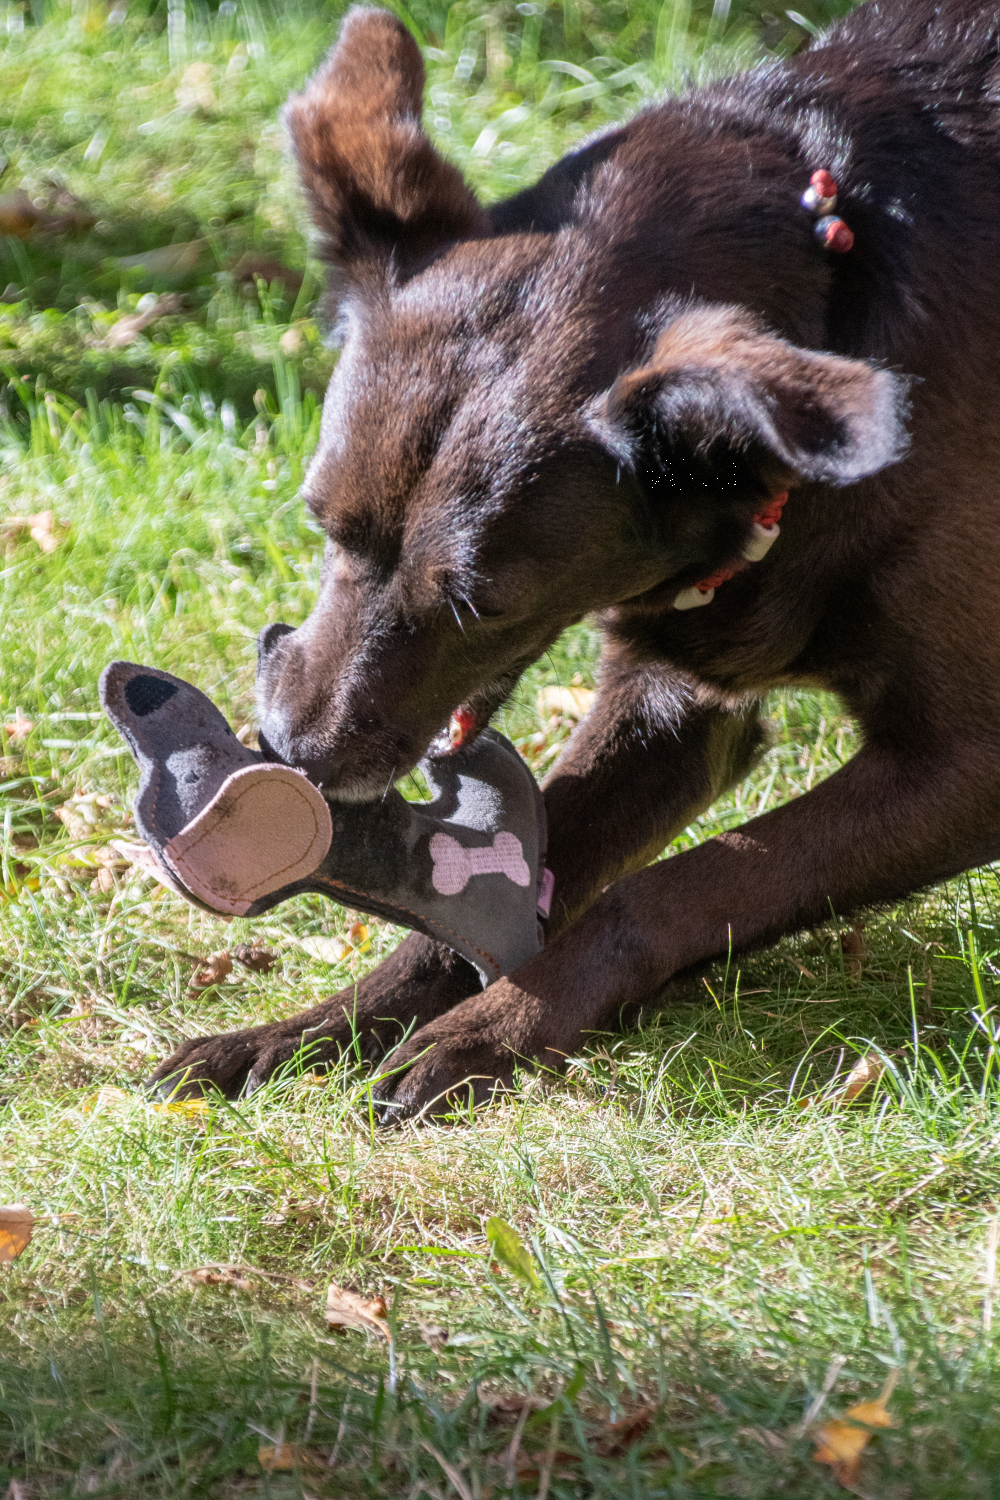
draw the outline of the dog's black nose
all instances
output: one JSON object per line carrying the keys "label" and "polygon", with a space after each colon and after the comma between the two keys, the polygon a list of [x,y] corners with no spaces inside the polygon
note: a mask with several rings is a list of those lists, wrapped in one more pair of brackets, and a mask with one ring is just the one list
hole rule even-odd
{"label": "dog's black nose", "polygon": [[278,642],[286,634],[294,633],[294,628],[284,623],[278,622],[266,626],[259,632],[257,640],[258,670]]}

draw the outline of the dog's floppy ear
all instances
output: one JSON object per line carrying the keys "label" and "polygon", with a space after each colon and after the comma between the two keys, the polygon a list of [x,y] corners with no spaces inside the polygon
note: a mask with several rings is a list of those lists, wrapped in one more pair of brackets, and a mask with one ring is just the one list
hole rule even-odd
{"label": "dog's floppy ear", "polygon": [[605,396],[601,417],[614,428],[653,443],[657,449],[674,447],[702,459],[738,455],[754,470],[773,481],[795,477],[844,485],[874,473],[899,458],[905,450],[906,380],[861,361],[800,348],[770,333],[741,308],[711,307],[685,310],[672,319],[659,338],[648,366],[623,374]]}
{"label": "dog's floppy ear", "polygon": [[290,99],[284,114],[295,147],[302,180],[324,241],[324,253],[345,270],[363,261],[394,255],[398,264],[426,253],[437,245],[469,234],[485,221],[482,211],[456,168],[438,155],[420,124],[425,69],[418,48],[407,28],[388,11],[358,6],[347,13],[336,44],[302,93]]}

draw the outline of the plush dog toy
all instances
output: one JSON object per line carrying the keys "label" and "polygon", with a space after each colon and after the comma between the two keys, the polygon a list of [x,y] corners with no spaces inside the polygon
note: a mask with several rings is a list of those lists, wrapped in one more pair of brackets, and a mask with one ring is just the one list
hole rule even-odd
{"label": "plush dog toy", "polygon": [[467,957],[487,985],[537,953],[543,944],[537,914],[547,915],[551,881],[544,867],[546,832],[544,804],[532,774],[509,741],[489,729],[465,747],[423,760],[420,767],[435,796],[431,802],[409,803],[392,787],[380,801],[360,804],[329,803],[302,771],[266,760],[241,744],[220,712],[200,690],[164,671],[118,660],[105,669],[100,682],[101,705],[129,748],[142,773],[133,815],[147,849],[144,862],[161,880],[194,904],[220,917],[257,916],[297,893],[319,892],[344,905],[423,932]]}

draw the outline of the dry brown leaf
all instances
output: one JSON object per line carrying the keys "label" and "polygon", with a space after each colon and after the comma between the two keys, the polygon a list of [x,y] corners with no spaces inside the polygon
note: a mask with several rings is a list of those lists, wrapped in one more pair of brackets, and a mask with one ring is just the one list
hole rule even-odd
{"label": "dry brown leaf", "polygon": [[339,963],[357,953],[366,952],[370,946],[370,930],[366,924],[357,920],[343,937],[311,936],[299,939],[299,946],[310,956],[323,962],[334,964]]}
{"label": "dry brown leaf", "polygon": [[852,978],[861,979],[867,955],[867,948],[862,928],[858,924],[841,934],[840,940],[845,972]]}
{"label": "dry brown leaf", "polygon": [[316,1451],[289,1443],[283,1443],[279,1445],[261,1445],[258,1450],[258,1462],[267,1472],[288,1471],[298,1468],[320,1468],[325,1467],[323,1459]]}
{"label": "dry brown leaf", "polygon": [[17,1204],[0,1207],[0,1264],[9,1264],[20,1255],[30,1242],[35,1221],[34,1217],[26,1205]]}
{"label": "dry brown leaf", "polygon": [[858,1059],[852,1067],[842,1085],[829,1093],[822,1092],[805,1096],[797,1101],[798,1110],[803,1110],[825,1099],[835,1105],[852,1101],[862,1093],[864,1089],[878,1080],[885,1071],[885,1060],[877,1053],[871,1052]]}
{"label": "dry brown leaf", "polygon": [[43,552],[50,553],[58,547],[60,539],[55,533],[58,523],[52,510],[47,510],[31,515],[12,515],[7,517],[2,524],[2,533],[10,540],[15,540],[26,531]]}
{"label": "dry brown leaf", "polygon": [[603,1433],[598,1436],[593,1445],[595,1453],[609,1458],[622,1454],[634,1443],[646,1434],[652,1423],[655,1413],[653,1407],[640,1407],[630,1413],[625,1413],[617,1423],[607,1423]]}
{"label": "dry brown leaf", "polygon": [[233,967],[232,960],[228,951],[224,950],[210,956],[207,961],[195,970],[189,982],[189,992],[198,993],[208,989],[221,982],[231,974]]}
{"label": "dry brown leaf", "polygon": [[870,1052],[858,1059],[849,1072],[844,1085],[838,1092],[835,1097],[845,1102],[853,1100],[870,1084],[878,1080],[885,1071],[885,1061],[876,1053]]}
{"label": "dry brown leaf", "polygon": [[171,293],[156,298],[141,311],[120,317],[111,327],[105,336],[104,345],[110,348],[124,348],[134,343],[144,329],[160,318],[179,311],[182,305],[182,298],[176,294]]}
{"label": "dry brown leaf", "polygon": [[35,227],[42,215],[25,191],[18,190],[0,196],[0,234],[21,239],[27,238]]}
{"label": "dry brown leaf", "polygon": [[201,1267],[188,1270],[184,1273],[190,1280],[199,1284],[230,1287],[240,1290],[251,1290],[251,1282],[242,1275],[239,1267],[225,1266],[217,1268]]}
{"label": "dry brown leaf", "polygon": [[22,710],[16,709],[14,718],[3,725],[5,735],[15,743],[23,742],[34,729],[34,722],[22,714]]}
{"label": "dry brown leaf", "polygon": [[356,920],[349,928],[346,935],[346,942],[354,952],[365,952],[370,945],[370,929],[364,921]]}
{"label": "dry brown leaf", "polygon": [[271,951],[253,944],[242,944],[232,949],[232,957],[240,964],[252,972],[263,973],[269,973],[278,964],[278,956]]}
{"label": "dry brown leaf", "polygon": [[813,1455],[814,1460],[831,1468],[838,1481],[845,1485],[853,1484],[858,1477],[862,1452],[874,1434],[868,1429],[888,1428],[897,1424],[887,1410],[887,1402],[898,1377],[898,1371],[893,1371],[876,1400],[856,1404],[847,1409],[841,1418],[832,1418],[823,1423],[814,1434],[817,1445]]}
{"label": "dry brown leaf", "polygon": [[589,711],[593,704],[596,695],[594,690],[581,687],[566,687],[549,686],[540,690],[537,696],[537,708],[541,717],[550,719],[555,718],[577,721],[583,718]]}
{"label": "dry brown leaf", "polygon": [[179,107],[188,110],[199,109],[206,113],[212,111],[216,104],[215,94],[211,85],[214,71],[210,64],[203,62],[195,62],[187,66],[175,94]]}
{"label": "dry brown leaf", "polygon": [[303,283],[303,274],[272,258],[253,252],[247,252],[229,270],[236,284],[254,284],[258,278],[269,284],[276,281],[281,283],[288,300],[295,299]]}
{"label": "dry brown leaf", "polygon": [[335,1330],[352,1329],[380,1335],[388,1340],[390,1336],[385,1300],[381,1297],[370,1299],[331,1283],[327,1290],[325,1315],[328,1326]]}
{"label": "dry brown leaf", "polygon": [[333,964],[341,962],[351,951],[350,947],[343,938],[331,938],[323,936],[309,936],[298,940],[298,944],[309,956],[322,962]]}
{"label": "dry brown leaf", "polygon": [[204,1099],[177,1099],[166,1103],[152,1105],[153,1111],[170,1113],[187,1118],[196,1119],[208,1114],[210,1110],[209,1103]]}
{"label": "dry brown leaf", "polygon": [[135,271],[148,276],[162,277],[166,279],[181,278],[193,272],[204,250],[206,241],[201,238],[193,241],[180,243],[125,257],[118,257],[116,263],[119,269]]}

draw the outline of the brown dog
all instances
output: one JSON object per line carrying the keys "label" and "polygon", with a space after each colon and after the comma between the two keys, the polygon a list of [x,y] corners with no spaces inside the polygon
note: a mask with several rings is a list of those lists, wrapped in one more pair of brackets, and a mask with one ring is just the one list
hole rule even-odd
{"label": "brown dog", "polygon": [[[343,343],[304,497],[330,536],[319,601],[302,628],[271,627],[261,635],[262,731],[277,756],[306,767],[334,799],[371,799],[413,765],[459,704],[484,725],[522,673],[569,624],[595,611],[606,635],[599,696],[546,785],[556,898],[544,953],[482,994],[466,962],[414,935],[358,987],[286,1022],[184,1045],[154,1076],[210,1081],[228,1092],[260,1082],[305,1043],[314,1061],[335,1056],[357,1026],[372,1058],[417,1026],[394,1060],[389,1107],[414,1113],[471,1079],[477,1100],[526,1060],[556,1066],[585,1036],[689,966],[906,893],[1000,855],[1000,635],[989,579],[1000,566],[997,267],[1000,262],[1000,45],[996,10],[975,0],[895,0],[855,11],[805,53],[661,104],[564,159],[527,192],[486,211],[420,129],[423,66],[407,30],[385,11],[352,10],[335,49],[287,115],[307,193],[333,269]],[[846,767],[807,795],[699,848],[644,869],[673,836],[749,768],[761,742],[755,703],[767,690],[794,684],[835,690],[864,729],[865,746]],[[799,201],[817,168],[832,172],[854,248],[837,255],[816,240],[814,211]],[[762,558],[786,490],[780,540]],[[721,572],[714,597],[694,587]]]}

